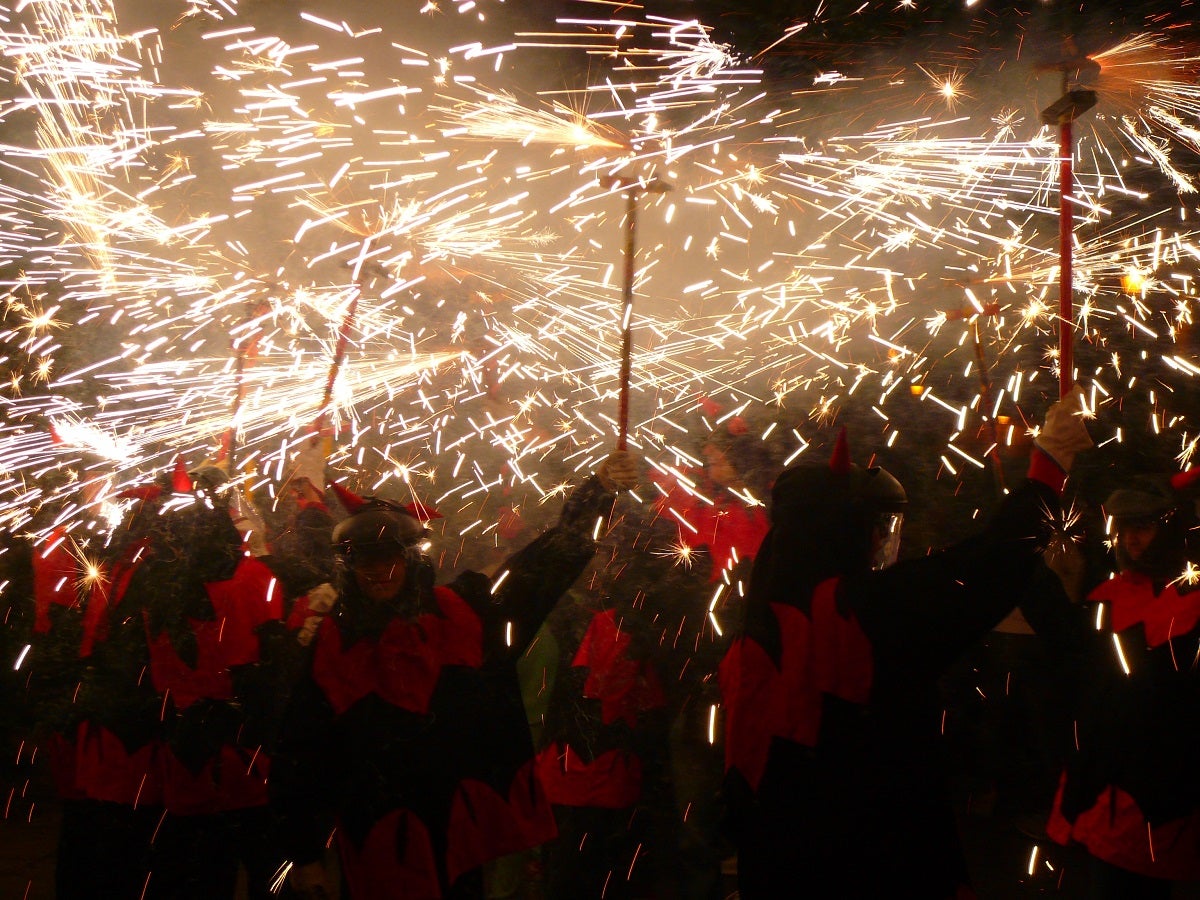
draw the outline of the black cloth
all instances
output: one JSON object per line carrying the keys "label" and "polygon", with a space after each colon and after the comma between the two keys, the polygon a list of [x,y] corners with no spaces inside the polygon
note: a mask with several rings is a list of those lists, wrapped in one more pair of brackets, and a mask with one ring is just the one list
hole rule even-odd
{"label": "black cloth", "polygon": [[151,841],[162,814],[159,808],[134,808],[128,805],[90,800],[70,800],[62,802],[60,831],[56,852],[55,880],[57,900],[94,900],[101,897],[113,900],[142,900],[151,868]]}
{"label": "black cloth", "polygon": [[312,505],[298,510],[286,527],[270,542],[271,552],[269,564],[280,580],[286,600],[298,597],[322,583],[334,583],[337,575],[336,557],[330,540],[335,519],[324,506]]}
{"label": "black cloth", "polygon": [[[800,721],[820,722],[813,746],[776,736],[771,741],[762,780],[755,786],[733,756],[726,783],[733,809],[730,822],[739,847],[739,886],[747,899],[786,896],[800,876],[816,897],[877,897],[903,893],[931,898],[950,897],[968,881],[944,782],[937,678],[959,654],[993,628],[1016,604],[1037,563],[1047,530],[1048,512],[1057,508],[1057,498],[1042,484],[1031,481],[1008,497],[981,534],[944,551],[877,571],[866,570],[864,548],[836,543],[851,532],[850,515],[839,516],[836,498],[776,496],[772,530],[756,561],[742,643],[756,644],[776,666],[783,664],[785,647],[777,612],[789,607],[810,618],[818,585],[838,577],[834,602],[842,627],[824,632],[814,627],[811,652],[834,660],[851,682],[869,683],[869,692],[858,703],[826,692],[814,700],[790,693],[794,719],[781,725],[784,732]],[[866,660],[848,655],[838,641],[859,630],[866,646]]]}
{"label": "black cloth", "polygon": [[273,815],[267,807],[255,807],[209,815],[179,816],[167,815],[159,825],[154,839],[151,876],[145,896],[147,900],[218,900],[235,897],[239,867],[246,870],[246,897],[250,900],[272,900],[276,895],[271,889],[272,880],[284,862],[275,840]]}
{"label": "black cloth", "polygon": [[[593,777],[564,785],[553,798],[560,836],[546,851],[550,899],[620,896],[656,884],[663,891],[675,882],[686,897],[709,897],[719,891],[719,863],[725,849],[719,839],[721,751],[708,742],[709,707],[720,700],[714,673],[729,641],[713,627],[707,611],[718,585],[710,580],[714,563],[702,547],[686,562],[678,553],[680,528],[673,518],[658,516],[643,518],[627,514],[618,519],[603,540],[590,576],[553,610],[546,624],[560,653],[537,749],[562,753],[565,746],[586,766],[612,752],[637,763],[639,774],[622,779],[625,770],[599,767]],[[717,615],[732,625],[737,620],[740,591],[731,586],[722,592]],[[612,654],[592,646],[581,656],[579,652],[590,633],[592,641],[610,641]],[[602,798],[607,805],[622,796],[637,798],[619,808],[586,805]],[[632,883],[627,871],[636,853],[641,860]],[[729,578],[735,585],[742,573],[734,571]]]}

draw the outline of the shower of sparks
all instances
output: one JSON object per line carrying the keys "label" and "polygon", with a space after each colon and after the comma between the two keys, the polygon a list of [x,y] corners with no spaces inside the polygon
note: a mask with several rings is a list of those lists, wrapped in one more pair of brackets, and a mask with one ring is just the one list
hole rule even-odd
{"label": "shower of sparks", "polygon": [[[6,128],[0,196],[4,443],[0,448],[0,518],[21,527],[50,499],[67,504],[81,482],[110,479],[113,492],[148,478],[181,452],[191,464],[216,457],[232,438],[247,488],[275,494],[296,443],[311,430],[351,300],[358,303],[331,393],[335,469],[376,487],[437,500],[446,534],[490,533],[495,498],[532,513],[603,458],[615,435],[625,217],[621,185],[662,179],[673,191],[639,196],[632,447],[678,472],[697,469],[688,433],[719,426],[699,398],[776,424],[775,464],[798,459],[815,433],[856,403],[878,414],[889,451],[921,453],[953,474],[979,468],[987,446],[973,439],[983,421],[1006,416],[1009,444],[1052,389],[1057,273],[1057,141],[1038,121],[1015,48],[1001,69],[1013,88],[993,107],[994,60],[877,64],[830,51],[839,23],[823,5],[811,20],[782,26],[778,39],[740,55],[705,22],[661,17],[647,8],[578,0],[556,21],[500,35],[487,2],[416,5],[408,14],[352,6],[339,15],[291,8],[270,18],[230,0],[161,4],[133,25],[104,0],[59,0],[4,6],[0,58],[12,87],[0,104]],[[1098,353],[1089,413],[1168,380],[1191,385],[1200,368],[1189,349],[1200,250],[1187,197],[1195,189],[1200,120],[1196,53],[1150,24],[1145,33],[1095,54],[1100,105],[1077,150],[1076,329]],[[767,80],[759,63],[800,46],[831,54],[800,88]],[[1159,387],[1147,425],[1157,433],[1197,434],[1196,413]],[[911,26],[921,4],[891,0],[860,10]],[[985,407],[969,346],[978,340],[996,386]],[[923,427],[894,425],[912,413],[896,405],[916,402]]]}

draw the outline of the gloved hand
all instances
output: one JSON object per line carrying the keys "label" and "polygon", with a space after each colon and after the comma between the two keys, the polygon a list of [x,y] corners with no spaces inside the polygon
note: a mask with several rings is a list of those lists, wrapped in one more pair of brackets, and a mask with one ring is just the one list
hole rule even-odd
{"label": "gloved hand", "polygon": [[600,465],[597,471],[597,475],[601,483],[608,491],[615,492],[635,489],[639,482],[639,469],[636,457],[624,450],[616,450],[607,457]]}
{"label": "gloved hand", "polygon": [[1083,425],[1083,404],[1084,392],[1077,383],[1067,395],[1052,405],[1047,412],[1044,423],[1035,441],[1036,445],[1064,471],[1069,472],[1078,452],[1091,448],[1094,444]]}
{"label": "gloved hand", "polygon": [[334,895],[332,882],[322,862],[318,861],[301,865],[294,866],[288,877],[290,886],[303,900],[332,900]]}
{"label": "gloved hand", "polygon": [[235,527],[241,535],[246,548],[252,556],[259,557],[268,555],[270,551],[265,539],[266,527],[261,515],[249,500],[239,492],[233,491],[230,512]]}
{"label": "gloved hand", "polygon": [[303,479],[319,492],[323,492],[326,486],[325,471],[332,443],[331,436],[323,432],[306,436],[300,443],[300,448],[293,460],[290,480],[297,482]]}
{"label": "gloved hand", "polygon": [[296,635],[297,642],[302,646],[309,646],[315,637],[322,621],[330,613],[338,599],[338,593],[332,585],[326,582],[310,590],[303,601],[307,604],[307,614],[301,628]]}

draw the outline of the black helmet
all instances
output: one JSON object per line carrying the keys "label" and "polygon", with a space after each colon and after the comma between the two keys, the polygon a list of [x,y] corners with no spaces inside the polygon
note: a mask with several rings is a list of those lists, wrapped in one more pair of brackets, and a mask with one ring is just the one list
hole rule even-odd
{"label": "black helmet", "polygon": [[353,514],[338,524],[333,531],[332,540],[335,551],[344,558],[348,559],[357,553],[377,553],[395,551],[406,554],[410,551],[419,551],[419,546],[429,532],[421,521],[396,503],[379,498],[365,498],[364,505]]}
{"label": "black helmet", "polygon": [[1162,582],[1178,577],[1184,567],[1187,554],[1188,535],[1195,523],[1191,488],[1184,472],[1176,475],[1144,473],[1129,477],[1126,486],[1112,492],[1103,504],[1104,512],[1113,518],[1118,534],[1123,526],[1154,525],[1158,531],[1137,560],[1131,559],[1119,538],[1113,546],[1120,571],[1136,571]]}
{"label": "black helmet", "polygon": [[1144,474],[1130,477],[1128,486],[1113,491],[1104,502],[1103,506],[1106,513],[1116,520],[1155,520],[1161,518],[1180,505],[1182,499],[1172,491],[1168,477]]}
{"label": "black helmet", "polygon": [[778,584],[774,595],[803,594],[824,578],[884,567],[894,561],[899,547],[901,518],[908,501],[903,488],[891,474],[879,467],[861,467],[851,463],[844,431],[840,434],[830,463],[804,463],[786,470],[777,478],[772,495],[772,542],[778,550],[776,567],[792,568],[796,571]]}
{"label": "black helmet", "polygon": [[840,506],[853,508],[867,514],[903,512],[907,505],[907,496],[901,483],[886,470],[878,466],[862,467],[850,462],[846,433],[844,427],[839,435],[829,464],[801,464],[785,471],[778,477],[773,494],[773,504],[778,514],[797,504],[810,504],[819,499],[821,503],[833,501]]}

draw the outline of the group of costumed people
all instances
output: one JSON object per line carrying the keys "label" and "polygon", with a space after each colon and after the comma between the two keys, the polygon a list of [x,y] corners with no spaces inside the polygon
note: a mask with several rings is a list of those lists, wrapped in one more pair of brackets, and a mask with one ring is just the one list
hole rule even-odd
{"label": "group of costumed people", "polygon": [[906,493],[885,469],[854,465],[844,431],[830,459],[776,471],[763,441],[731,416],[700,442],[691,471],[656,467],[647,503],[628,494],[644,478],[631,454],[616,451],[567,495],[556,523],[486,573],[466,571],[440,586],[429,552],[431,510],[326,485],[323,442],[308,440],[289,484],[296,507],[285,529],[265,542],[262,519],[217,468],[175,472],[138,492],[132,513],[106,544],[96,575],[60,528],[32,548],[33,639],[27,684],[41,723],[39,746],[52,762],[63,811],[57,870],[58,897],[233,898],[241,867],[250,897],[471,898],[499,895],[505,864],[538,866],[546,898],[724,897],[722,862],[736,852],[737,890],[749,900],[805,894],[832,897],[966,897],[969,883],[940,754],[939,676],[1019,604],[1088,669],[1074,740],[1047,830],[1054,839],[1086,848],[1099,896],[1166,897],[1172,880],[1200,877],[1200,781],[1189,758],[1200,733],[1197,673],[1200,597],[1179,580],[1194,519],[1189,477],[1140,481],[1106,500],[1121,572],[1077,603],[1062,591],[1033,590],[1074,456],[1090,447],[1077,390],[1050,408],[1031,456],[1029,475],[976,535],[940,552],[897,563]]}

